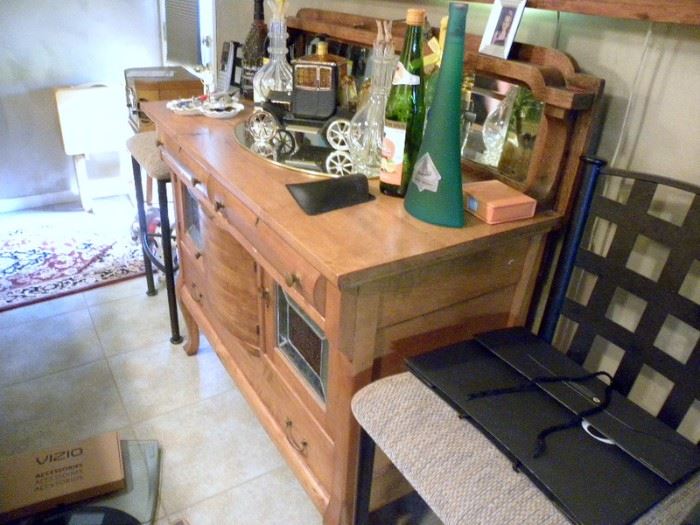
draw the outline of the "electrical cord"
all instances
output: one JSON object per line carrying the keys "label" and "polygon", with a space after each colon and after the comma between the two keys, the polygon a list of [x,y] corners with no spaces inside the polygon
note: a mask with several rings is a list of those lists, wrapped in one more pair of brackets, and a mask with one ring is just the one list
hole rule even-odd
{"label": "electrical cord", "polygon": [[642,52],[632,85],[630,95],[628,99],[616,146],[613,154],[609,163],[609,167],[617,167],[617,159],[623,145],[626,141],[626,137],[628,130],[629,119],[632,108],[636,101],[638,93],[638,87],[641,75],[644,69],[648,53],[652,32],[653,24],[651,21],[648,25]]}

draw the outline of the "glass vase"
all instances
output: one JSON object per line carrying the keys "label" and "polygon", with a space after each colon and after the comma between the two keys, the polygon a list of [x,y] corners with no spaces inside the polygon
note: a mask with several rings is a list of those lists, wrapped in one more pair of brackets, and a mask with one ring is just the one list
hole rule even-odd
{"label": "glass vase", "polygon": [[280,19],[276,18],[271,21],[268,32],[269,42],[269,61],[255,75],[253,79],[253,97],[256,104],[264,102],[268,97],[271,91],[291,92],[293,85],[292,69],[287,60],[287,41],[288,35],[284,18]]}

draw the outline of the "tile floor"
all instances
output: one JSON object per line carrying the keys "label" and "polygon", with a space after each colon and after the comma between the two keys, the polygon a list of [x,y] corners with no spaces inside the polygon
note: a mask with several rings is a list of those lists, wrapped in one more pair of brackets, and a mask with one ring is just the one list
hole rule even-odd
{"label": "tile floor", "polygon": [[184,518],[192,525],[241,525],[251,524],[320,525],[321,518],[205,340],[198,355],[187,358],[180,345],[170,345],[166,295],[163,291],[155,297],[146,297],[144,280],[139,278],[46,302],[0,313],[0,455],[9,455],[117,429],[124,438],[157,439],[162,447],[161,489],[157,525],[168,525]]}

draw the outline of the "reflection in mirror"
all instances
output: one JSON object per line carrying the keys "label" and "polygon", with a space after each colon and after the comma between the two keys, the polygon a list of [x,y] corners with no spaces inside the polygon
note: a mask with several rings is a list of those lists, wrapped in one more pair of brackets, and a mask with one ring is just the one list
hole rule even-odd
{"label": "reflection in mirror", "polygon": [[276,129],[272,131],[272,136],[267,140],[256,139],[247,128],[245,123],[240,123],[234,130],[235,138],[241,145],[260,157],[277,164],[312,175],[331,177],[339,177],[355,173],[349,152],[335,149],[328,144],[324,134],[317,131],[307,129],[303,131],[290,125],[285,129]]}
{"label": "reflection in mirror", "polygon": [[525,181],[541,120],[544,104],[534,98],[531,91],[525,87],[482,75],[476,75],[471,86],[466,83],[463,87],[463,98],[470,98],[469,103],[463,103],[463,121],[470,121],[463,138],[462,157],[466,160],[470,160],[496,169],[506,178],[519,182]]}

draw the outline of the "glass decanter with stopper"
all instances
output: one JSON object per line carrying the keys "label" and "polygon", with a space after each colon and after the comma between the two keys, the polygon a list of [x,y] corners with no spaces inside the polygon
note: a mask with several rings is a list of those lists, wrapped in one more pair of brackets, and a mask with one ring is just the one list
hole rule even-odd
{"label": "glass decanter with stopper", "polygon": [[368,100],[360,107],[351,120],[350,126],[349,143],[351,157],[353,162],[354,172],[363,174],[369,177],[375,177],[379,175],[381,164],[381,151],[384,134],[384,120],[387,100],[397,59],[395,55],[390,22],[377,22],[378,34],[374,44],[370,60],[371,76]]}
{"label": "glass decanter with stopper", "polygon": [[287,60],[287,41],[288,35],[285,17],[287,4],[287,0],[266,0],[272,12],[272,18],[268,30],[269,45],[268,49],[269,57],[269,62],[262,67],[255,75],[253,79],[253,98],[255,103],[261,103],[265,101],[271,91],[278,91],[291,92],[293,84],[292,68]]}
{"label": "glass decanter with stopper", "polygon": [[487,116],[483,124],[482,133],[485,150],[480,161],[489,166],[498,167],[506,138],[508,127],[514,104],[519,92],[519,86],[511,86],[508,91],[505,97]]}

